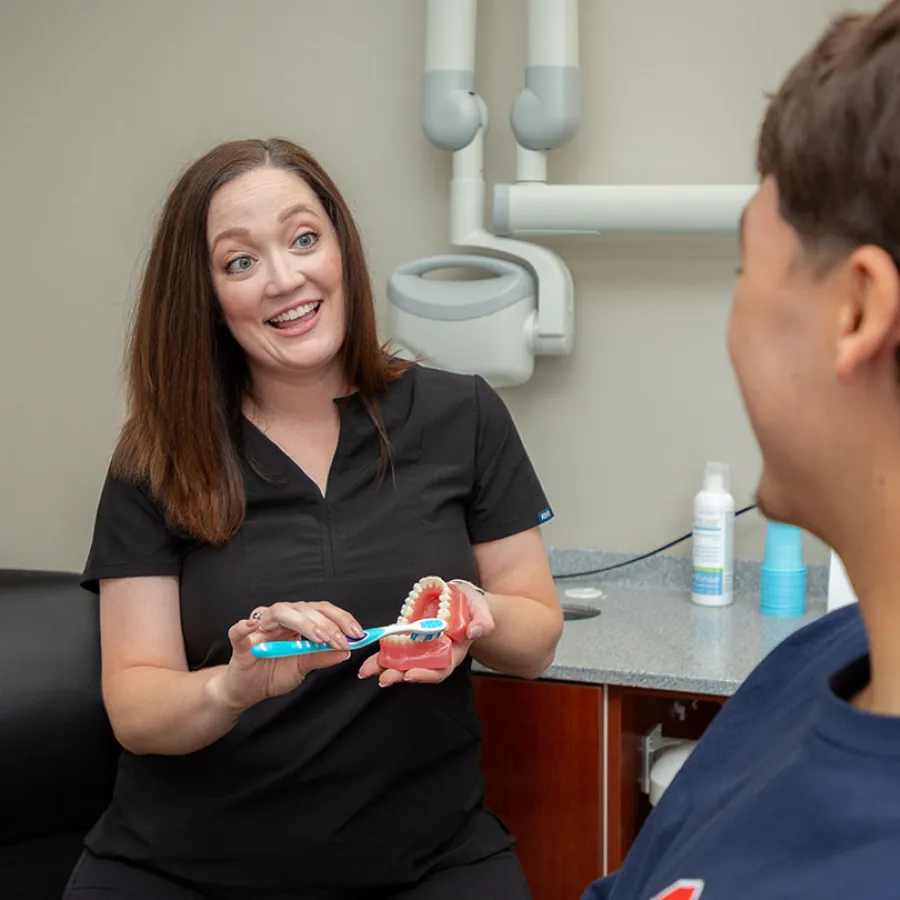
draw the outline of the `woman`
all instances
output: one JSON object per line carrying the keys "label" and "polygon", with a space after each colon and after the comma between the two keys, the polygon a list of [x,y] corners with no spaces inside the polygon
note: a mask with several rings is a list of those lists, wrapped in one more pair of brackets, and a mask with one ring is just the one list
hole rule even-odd
{"label": "woman", "polygon": [[[507,831],[482,805],[478,719],[470,679],[471,658],[512,676],[537,677],[551,660],[563,623],[537,522],[549,505],[504,405],[482,379],[444,373],[399,361],[377,344],[374,304],[361,241],[338,188],[307,152],[283,140],[234,142],[217,147],[185,171],[164,207],[144,276],[129,350],[129,411],[102,493],[83,584],[100,595],[104,698],[111,722],[124,751],[112,804],[90,833],[66,897],[201,898],[351,898],[528,897]],[[424,576],[463,580],[473,619],[447,670],[382,671],[372,650],[348,651],[361,629],[395,621],[412,586]],[[250,654],[253,643],[299,636],[334,647],[317,655],[265,661]]]}

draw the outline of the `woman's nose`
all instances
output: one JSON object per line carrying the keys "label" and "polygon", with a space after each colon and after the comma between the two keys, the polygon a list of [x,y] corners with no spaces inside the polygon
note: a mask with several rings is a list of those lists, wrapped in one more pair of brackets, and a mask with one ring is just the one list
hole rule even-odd
{"label": "woman's nose", "polygon": [[301,260],[296,255],[278,254],[273,254],[269,261],[267,291],[271,297],[290,293],[304,284],[306,279]]}

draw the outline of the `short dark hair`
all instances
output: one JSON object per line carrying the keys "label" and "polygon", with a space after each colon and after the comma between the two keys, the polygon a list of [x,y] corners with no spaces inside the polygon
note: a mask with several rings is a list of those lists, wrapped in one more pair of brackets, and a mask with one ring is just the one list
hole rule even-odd
{"label": "short dark hair", "polygon": [[886,251],[900,268],[900,0],[891,0],[875,13],[842,16],[835,19],[812,49],[795,65],[769,103],[759,136],[757,166],[760,177],[773,176],[778,188],[782,217],[796,229],[806,250],[826,262],[833,262],[860,246],[874,244]]}

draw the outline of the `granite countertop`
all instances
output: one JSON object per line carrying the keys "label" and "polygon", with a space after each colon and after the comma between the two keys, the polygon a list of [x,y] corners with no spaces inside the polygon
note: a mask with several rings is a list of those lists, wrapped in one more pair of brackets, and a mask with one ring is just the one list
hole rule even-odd
{"label": "granite countertop", "polygon": [[[808,566],[807,609],[803,618],[773,618],[759,612],[759,563],[737,562],[735,569],[735,600],[729,607],[701,608],[690,600],[690,560],[682,557],[660,556],[605,573],[575,578],[556,578],[561,603],[601,611],[597,616],[566,621],[554,662],[542,678],[550,680],[650,688],[730,697],[763,657],[792,633],[825,613],[827,566]],[[582,572],[616,564],[626,557],[594,551],[550,550],[554,576]],[[476,663],[472,671],[489,671]]]}

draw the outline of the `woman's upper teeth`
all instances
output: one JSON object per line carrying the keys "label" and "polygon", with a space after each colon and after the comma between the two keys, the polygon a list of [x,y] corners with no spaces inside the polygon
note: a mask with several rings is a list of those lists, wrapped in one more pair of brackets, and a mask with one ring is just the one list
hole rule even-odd
{"label": "woman's upper teeth", "polygon": [[315,309],[318,304],[318,300],[312,302],[306,303],[286,311],[272,318],[270,321],[275,322],[281,322],[288,321],[302,317]]}

